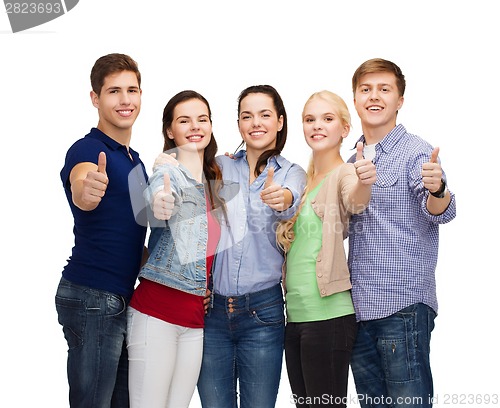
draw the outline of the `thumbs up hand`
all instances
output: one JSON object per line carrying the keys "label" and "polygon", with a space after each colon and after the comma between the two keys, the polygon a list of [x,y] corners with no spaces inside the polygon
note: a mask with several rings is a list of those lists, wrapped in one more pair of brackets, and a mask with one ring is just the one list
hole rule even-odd
{"label": "thumbs up hand", "polygon": [[282,211],[288,208],[289,204],[285,204],[285,190],[278,184],[274,182],[274,167],[269,167],[263,189],[260,194],[262,202],[267,205],[272,209],[278,211]]}
{"label": "thumbs up hand", "polygon": [[424,163],[422,167],[422,179],[424,187],[430,191],[431,193],[436,192],[441,188],[442,184],[442,169],[440,164],[438,160],[439,151],[439,147],[435,147],[433,151],[430,158],[429,162]]}
{"label": "thumbs up hand", "polygon": [[175,199],[172,193],[169,174],[165,173],[164,176],[164,187],[155,194],[153,202],[153,212],[156,219],[163,220],[167,220],[171,217],[173,212]]}
{"label": "thumbs up hand", "polygon": [[97,171],[88,171],[86,176],[83,180],[83,187],[81,191],[81,199],[89,209],[97,207],[104,196],[109,182],[106,171],[106,155],[104,152],[100,152],[98,158]]}
{"label": "thumbs up hand", "polygon": [[365,185],[371,185],[375,183],[376,179],[376,168],[373,162],[363,157],[363,142],[358,142],[356,146],[356,160],[354,164],[358,178],[361,183]]}

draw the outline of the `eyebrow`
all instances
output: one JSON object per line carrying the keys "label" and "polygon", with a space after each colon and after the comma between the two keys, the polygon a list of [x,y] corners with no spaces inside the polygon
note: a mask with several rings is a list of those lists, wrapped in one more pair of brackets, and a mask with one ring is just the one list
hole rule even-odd
{"label": "eyebrow", "polygon": [[135,86],[124,87],[116,86],[112,86],[110,87],[109,87],[105,90],[115,90],[126,89],[130,89],[139,90],[139,87]]}
{"label": "eyebrow", "polygon": [[[188,119],[191,117],[187,115],[181,115],[177,117],[176,120],[181,119]],[[197,118],[209,118],[209,115],[207,114],[200,114],[202,115],[198,115]]]}
{"label": "eyebrow", "polygon": [[379,83],[375,84],[367,83],[363,83],[358,86],[358,87],[367,86],[387,86],[391,87],[394,86],[388,83]]}
{"label": "eyebrow", "polygon": [[[257,112],[258,113],[270,112],[273,113],[273,110],[269,108],[264,108],[266,109],[263,109]],[[239,115],[244,114],[252,114],[252,112],[248,111],[243,111],[239,113],[241,114]]]}

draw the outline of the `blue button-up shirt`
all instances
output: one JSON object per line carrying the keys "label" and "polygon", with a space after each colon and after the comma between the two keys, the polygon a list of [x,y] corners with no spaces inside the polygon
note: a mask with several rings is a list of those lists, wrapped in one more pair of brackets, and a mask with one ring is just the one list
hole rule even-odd
{"label": "blue button-up shirt", "polygon": [[[304,170],[298,165],[292,163],[280,156],[270,158],[263,172],[250,185],[249,180],[250,172],[245,150],[236,154],[234,159],[220,155],[217,160],[222,169],[224,185],[220,195],[225,199],[227,208],[227,223],[222,216],[221,236],[213,270],[213,291],[224,296],[241,295],[269,288],[279,283],[282,275],[283,254],[276,245],[276,224],[281,220],[290,218],[295,212],[300,202],[300,197],[305,185],[306,176]],[[270,166],[275,168],[274,181],[291,191],[294,200],[291,208],[282,212],[275,211],[261,201],[260,195]]]}
{"label": "blue button-up shirt", "polygon": [[[429,161],[433,149],[431,145],[419,137],[408,133],[403,125],[398,125],[376,145],[376,155],[374,161],[377,171],[377,180],[372,189],[372,196],[368,207],[363,213],[351,216],[349,237],[349,267],[351,272],[353,301],[358,320],[370,320],[386,317],[412,304],[422,302],[437,311],[438,307],[436,292],[435,275],[438,253],[439,225],[451,221],[456,215],[455,195],[451,193],[451,201],[447,209],[441,215],[432,215],[427,209],[426,204],[429,192],[423,185],[421,173],[423,164]],[[354,154],[349,161],[354,161]]]}

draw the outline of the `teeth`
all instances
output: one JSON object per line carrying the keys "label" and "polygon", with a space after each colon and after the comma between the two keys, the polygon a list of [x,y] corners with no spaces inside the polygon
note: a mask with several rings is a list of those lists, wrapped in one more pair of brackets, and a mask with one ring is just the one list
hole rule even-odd
{"label": "teeth", "polygon": [[265,134],[265,132],[253,132],[249,135],[254,136],[260,136]]}
{"label": "teeth", "polygon": [[198,141],[202,139],[202,136],[196,135],[192,136],[187,137],[188,140],[193,141]]}
{"label": "teeth", "polygon": [[382,109],[379,107],[370,107],[369,110],[376,111],[378,111]]}

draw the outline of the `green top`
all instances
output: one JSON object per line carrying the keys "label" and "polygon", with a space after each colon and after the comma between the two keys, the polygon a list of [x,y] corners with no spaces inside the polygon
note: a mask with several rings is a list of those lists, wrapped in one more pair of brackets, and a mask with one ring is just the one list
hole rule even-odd
{"label": "green top", "polygon": [[317,255],[322,245],[322,222],[311,207],[311,200],[315,198],[324,180],[308,194],[294,225],[295,238],[287,255],[286,268],[286,299],[287,321],[292,322],[305,322],[326,320],[355,313],[353,306],[350,290],[324,297],[320,297],[316,276],[316,263]]}

